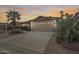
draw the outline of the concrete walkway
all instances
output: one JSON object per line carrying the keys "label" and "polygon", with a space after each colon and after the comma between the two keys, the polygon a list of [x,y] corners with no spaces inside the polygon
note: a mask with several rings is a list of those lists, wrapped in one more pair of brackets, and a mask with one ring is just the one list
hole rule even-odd
{"label": "concrete walkway", "polygon": [[57,45],[56,38],[56,33],[54,33],[51,38],[45,51],[45,53],[50,54],[66,54],[67,52],[62,48],[61,47],[58,43]]}

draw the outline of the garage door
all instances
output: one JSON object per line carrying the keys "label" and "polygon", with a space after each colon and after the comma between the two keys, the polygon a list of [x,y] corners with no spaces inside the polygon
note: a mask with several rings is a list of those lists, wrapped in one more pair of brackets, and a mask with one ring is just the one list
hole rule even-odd
{"label": "garage door", "polygon": [[34,31],[49,31],[47,32],[52,31],[56,31],[57,27],[56,23],[50,22],[43,22],[41,23],[35,22],[31,24],[31,30]]}

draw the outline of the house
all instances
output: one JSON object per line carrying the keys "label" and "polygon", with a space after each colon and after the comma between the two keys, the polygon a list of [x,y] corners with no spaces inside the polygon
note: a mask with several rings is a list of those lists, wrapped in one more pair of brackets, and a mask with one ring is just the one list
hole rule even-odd
{"label": "house", "polygon": [[52,16],[47,17],[41,16],[39,16],[34,19],[28,21],[17,23],[17,26],[28,27],[26,29],[33,31],[56,31],[57,27],[57,22],[59,19],[59,17],[50,17]]}
{"label": "house", "polygon": [[5,32],[6,24],[8,23],[0,23],[0,33]]}
{"label": "house", "polygon": [[56,31],[57,27],[57,20],[59,20],[59,17],[50,17],[52,16],[46,17],[42,16],[38,16],[38,17],[32,20],[31,21],[31,31]]}
{"label": "house", "polygon": [[21,25],[23,27],[27,27],[27,30],[30,31],[31,29],[31,21],[24,21],[26,22],[22,22]]}

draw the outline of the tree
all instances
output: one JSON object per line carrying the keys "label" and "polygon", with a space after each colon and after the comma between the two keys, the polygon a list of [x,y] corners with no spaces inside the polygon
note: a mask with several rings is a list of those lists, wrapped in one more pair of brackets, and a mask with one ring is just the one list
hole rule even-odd
{"label": "tree", "polygon": [[64,12],[62,11],[60,11],[60,16],[61,14],[60,18],[62,19],[64,15]]}
{"label": "tree", "polygon": [[8,10],[10,11],[6,12],[7,15],[6,16],[8,19],[8,21],[11,21],[12,25],[15,26],[16,26],[16,21],[21,19],[21,17],[19,16],[21,16],[18,11]]}
{"label": "tree", "polygon": [[79,12],[76,12],[74,16],[74,19],[79,19]]}
{"label": "tree", "polygon": [[74,17],[73,14],[69,15],[70,14],[66,13],[63,15],[67,18],[63,19],[63,18],[59,20],[58,25],[59,28],[58,29],[57,35],[58,33],[57,37],[58,35],[57,39],[59,43],[60,42],[63,40],[66,42],[78,41],[77,42],[79,41],[79,13],[77,13],[79,12],[75,13]]}
{"label": "tree", "polygon": [[[76,36],[74,38],[75,32],[73,31],[74,25],[73,27],[74,23],[75,23],[73,14],[64,13],[63,11],[60,11],[61,16],[58,22],[58,31],[57,32],[58,36],[57,34],[58,38],[57,39],[58,41],[61,40],[59,41],[64,40],[66,42],[70,42],[74,40],[76,39],[74,39]],[[78,27],[79,26],[75,25],[75,28],[77,26],[78,29]],[[64,17],[66,18],[63,18]],[[77,17],[77,19],[78,19],[78,18]],[[58,40],[58,39],[59,39],[60,40]]]}

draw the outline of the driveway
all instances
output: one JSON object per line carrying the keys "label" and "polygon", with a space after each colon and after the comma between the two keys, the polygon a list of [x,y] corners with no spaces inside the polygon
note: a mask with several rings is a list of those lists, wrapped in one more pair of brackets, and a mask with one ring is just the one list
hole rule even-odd
{"label": "driveway", "polygon": [[6,50],[10,52],[11,53],[44,53],[46,48],[47,48],[48,42],[49,42],[52,35],[53,34],[55,33],[49,32],[27,32],[22,34],[21,34],[13,36],[14,37],[5,38],[7,39],[2,39],[0,42],[0,50]]}

